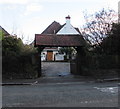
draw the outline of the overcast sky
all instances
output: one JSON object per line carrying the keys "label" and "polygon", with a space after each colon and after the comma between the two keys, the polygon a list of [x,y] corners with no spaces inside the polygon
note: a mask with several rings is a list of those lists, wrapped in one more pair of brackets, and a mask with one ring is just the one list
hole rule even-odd
{"label": "overcast sky", "polygon": [[56,21],[60,23],[60,24],[64,24],[65,22],[65,17],[69,15],[71,16],[71,23],[74,27],[78,27],[78,28],[84,24],[83,12],[87,12],[87,13],[91,14],[100,10],[104,8],[107,9],[107,8],[114,9],[117,13],[118,9],[118,1],[120,0],[0,0],[0,25],[5,29],[11,34],[17,34],[20,38],[23,34],[24,36],[24,42],[26,42],[26,40],[32,41],[34,40],[34,36],[35,34],[39,34],[50,24],[54,21]]}

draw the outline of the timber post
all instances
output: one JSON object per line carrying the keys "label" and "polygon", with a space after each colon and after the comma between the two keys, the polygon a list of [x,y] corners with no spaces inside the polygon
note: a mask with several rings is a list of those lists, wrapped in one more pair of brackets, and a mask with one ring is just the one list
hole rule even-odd
{"label": "timber post", "polygon": [[85,57],[83,56],[85,55],[84,52],[83,47],[78,47],[76,48],[77,52],[76,63],[76,73],[79,74],[83,74],[83,66],[84,62],[83,62]]}
{"label": "timber post", "polygon": [[39,78],[42,74],[42,70],[41,61],[41,53],[44,48],[40,47],[38,49],[39,56],[38,69],[38,76]]}

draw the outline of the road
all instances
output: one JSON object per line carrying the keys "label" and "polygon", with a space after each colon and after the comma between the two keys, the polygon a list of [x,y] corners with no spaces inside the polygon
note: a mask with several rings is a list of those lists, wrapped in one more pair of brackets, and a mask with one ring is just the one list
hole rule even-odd
{"label": "road", "polygon": [[3,103],[2,101],[3,107],[118,107],[118,83],[116,82],[110,82],[100,83],[94,82],[90,81],[92,82],[72,82],[54,83],[42,83],[30,85],[8,86],[2,86],[3,90]]}

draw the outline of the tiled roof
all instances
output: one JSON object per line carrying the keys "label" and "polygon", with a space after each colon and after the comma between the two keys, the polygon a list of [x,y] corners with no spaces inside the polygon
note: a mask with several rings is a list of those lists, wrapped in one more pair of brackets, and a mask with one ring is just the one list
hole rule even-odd
{"label": "tiled roof", "polygon": [[75,26],[75,28],[77,31],[78,32],[81,34],[81,33],[79,29],[80,28],[76,28]]}
{"label": "tiled roof", "polygon": [[[59,23],[55,21],[51,23],[41,34],[56,34],[66,23],[62,25],[59,24],[61,23]],[[74,28],[79,32],[80,33],[79,29],[78,28]]]}
{"label": "tiled roof", "polygon": [[49,25],[41,34],[55,34],[61,29],[62,25],[61,26],[58,22],[54,21],[55,22],[51,22],[53,23]]}
{"label": "tiled roof", "polygon": [[71,47],[78,46],[84,46],[85,44],[85,42],[82,36],[80,35],[54,35],[56,34],[51,35],[35,34],[35,46],[42,46],[46,47],[44,46],[51,47],[60,47],[58,46],[62,47],[73,46]]}
{"label": "tiled roof", "polygon": [[4,33],[4,36],[6,36],[10,35],[5,29],[0,26],[0,30]]}

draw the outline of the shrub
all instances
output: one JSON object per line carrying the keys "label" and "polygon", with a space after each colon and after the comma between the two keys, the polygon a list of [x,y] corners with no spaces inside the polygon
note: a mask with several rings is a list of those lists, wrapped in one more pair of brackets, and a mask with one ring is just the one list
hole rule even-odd
{"label": "shrub", "polygon": [[37,76],[37,60],[33,65],[32,58],[34,58],[34,56],[36,52],[36,50],[32,47],[28,45],[24,45],[21,40],[22,39],[18,39],[15,37],[9,36],[11,37],[5,37],[2,41],[2,56],[3,72],[2,76],[3,74],[3,79],[6,78],[6,79],[10,79],[15,78],[15,79],[22,78],[36,78]]}

